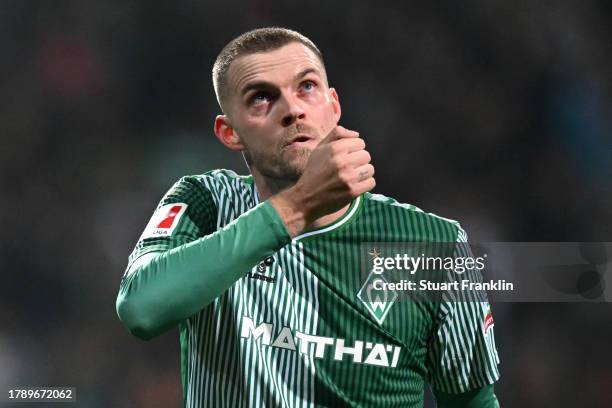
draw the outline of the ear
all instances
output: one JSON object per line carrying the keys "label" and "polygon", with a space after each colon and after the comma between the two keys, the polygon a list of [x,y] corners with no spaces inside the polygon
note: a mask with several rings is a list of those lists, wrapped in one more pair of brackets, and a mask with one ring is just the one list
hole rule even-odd
{"label": "ear", "polygon": [[214,128],[214,132],[216,136],[220,141],[224,145],[230,149],[236,151],[240,151],[244,150],[244,145],[240,141],[239,135],[235,131],[226,115],[217,115],[215,119]]}
{"label": "ear", "polygon": [[333,110],[335,119],[335,122],[338,123],[340,119],[341,115],[341,106],[340,104],[338,95],[335,89],[336,88],[329,88],[329,94],[330,102],[332,105]]}

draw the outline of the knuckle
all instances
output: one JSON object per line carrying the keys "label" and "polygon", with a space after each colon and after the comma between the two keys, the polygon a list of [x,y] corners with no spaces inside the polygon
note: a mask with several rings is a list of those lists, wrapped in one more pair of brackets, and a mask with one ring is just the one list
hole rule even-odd
{"label": "knuckle", "polygon": [[332,143],[330,144],[329,145],[329,149],[332,155],[334,155],[338,153],[339,152],[339,148],[338,143]]}
{"label": "knuckle", "polygon": [[340,155],[334,155],[331,160],[333,166],[338,170],[343,169],[345,166],[346,168],[346,160]]}
{"label": "knuckle", "polygon": [[346,185],[349,185],[350,188],[351,175],[350,172],[346,171],[341,171],[338,173],[338,177],[341,182]]}
{"label": "knuckle", "polygon": [[363,143],[362,139],[358,139],[357,138],[353,139],[350,139],[350,145],[351,149],[356,151],[361,150],[363,150]]}
{"label": "knuckle", "polygon": [[346,151],[350,150],[351,144],[351,139],[341,139],[339,142],[339,147],[343,152]]}

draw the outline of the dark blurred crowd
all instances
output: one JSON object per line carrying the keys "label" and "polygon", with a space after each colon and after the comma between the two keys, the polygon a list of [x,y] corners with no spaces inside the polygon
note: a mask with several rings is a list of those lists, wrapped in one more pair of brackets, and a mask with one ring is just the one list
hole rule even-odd
{"label": "dark blurred crowd", "polygon": [[[127,258],[161,196],[178,177],[221,167],[247,172],[241,158],[224,150],[211,133],[217,108],[209,73],[217,53],[231,38],[254,27],[278,25],[296,29],[311,38],[323,52],[331,85],[338,90],[343,110],[341,124],[362,134],[374,159],[378,192],[460,221],[473,241],[612,241],[612,3],[607,1],[495,2],[469,0],[458,2],[280,2],[228,0],[216,3],[192,0],[176,2],[66,0],[50,1],[4,0],[0,6],[0,126],[3,132],[0,151],[3,277],[0,292],[0,386],[76,385],[79,405],[90,407],[131,406],[179,406],[181,398],[177,331],[172,331],[146,344],[129,336],[115,316],[115,298]],[[611,303],[596,304],[493,304],[502,378],[496,389],[503,407],[557,406],[612,407]]]}

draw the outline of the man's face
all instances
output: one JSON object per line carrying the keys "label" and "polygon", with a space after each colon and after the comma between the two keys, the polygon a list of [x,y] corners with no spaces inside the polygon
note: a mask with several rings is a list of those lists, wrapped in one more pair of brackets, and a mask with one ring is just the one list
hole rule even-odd
{"label": "man's face", "polygon": [[233,62],[228,72],[228,87],[227,116],[247,161],[250,167],[264,176],[280,180],[296,181],[303,172],[311,152],[330,131],[337,125],[340,115],[340,107],[335,90],[328,87],[324,69],[315,53],[301,43],[291,43],[275,50],[243,56]]}

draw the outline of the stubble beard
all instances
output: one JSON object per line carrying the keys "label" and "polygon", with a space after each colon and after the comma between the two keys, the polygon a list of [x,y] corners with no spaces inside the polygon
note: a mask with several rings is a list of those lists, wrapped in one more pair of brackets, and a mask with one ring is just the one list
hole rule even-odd
{"label": "stubble beard", "polygon": [[306,133],[314,138],[318,138],[315,129],[308,126],[301,125],[297,125],[288,130],[275,147],[272,155],[267,152],[258,152],[248,148],[244,152],[244,156],[249,167],[255,167],[265,177],[293,184],[301,177],[305,170],[309,158],[312,151],[310,148],[293,146],[288,150],[287,143],[294,138],[297,133]]}
{"label": "stubble beard", "polygon": [[[247,164],[251,167],[255,167],[262,176],[276,180],[294,183],[302,176],[311,153],[311,149],[304,147],[292,147],[290,152],[283,147],[278,147],[273,155],[245,150],[244,154]],[[289,155],[293,156],[290,158],[286,157]]]}

